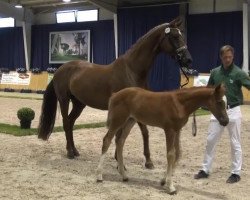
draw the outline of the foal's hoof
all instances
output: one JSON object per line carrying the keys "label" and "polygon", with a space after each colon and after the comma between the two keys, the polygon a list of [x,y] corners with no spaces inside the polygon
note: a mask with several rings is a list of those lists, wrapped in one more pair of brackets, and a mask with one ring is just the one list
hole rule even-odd
{"label": "foal's hoof", "polygon": [[169,195],[176,195],[177,194],[177,190],[173,190],[175,191],[167,192]]}
{"label": "foal's hoof", "polygon": [[[128,171],[127,170],[125,166],[124,164],[124,171]],[[117,170],[119,171],[119,166],[117,166]]]}
{"label": "foal's hoof", "polygon": [[145,165],[146,168],[149,169],[154,169],[154,166],[152,162],[146,162]]}
{"label": "foal's hoof", "polygon": [[123,182],[128,182],[129,179],[127,178],[123,178]]}
{"label": "foal's hoof", "polygon": [[160,183],[162,187],[163,186],[167,183],[166,182],[164,179],[162,180],[161,181]]}

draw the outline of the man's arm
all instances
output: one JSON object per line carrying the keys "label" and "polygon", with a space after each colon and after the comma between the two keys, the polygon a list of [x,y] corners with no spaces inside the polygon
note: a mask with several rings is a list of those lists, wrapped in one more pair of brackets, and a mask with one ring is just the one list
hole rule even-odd
{"label": "man's arm", "polygon": [[240,76],[241,84],[249,90],[250,90],[250,78],[243,70]]}

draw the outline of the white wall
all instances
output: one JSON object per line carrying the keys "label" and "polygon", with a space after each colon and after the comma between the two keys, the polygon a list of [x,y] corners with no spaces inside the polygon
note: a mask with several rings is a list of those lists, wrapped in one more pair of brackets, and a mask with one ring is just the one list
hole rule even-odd
{"label": "white wall", "polygon": [[[194,14],[209,13],[213,13],[214,11],[214,0],[191,0],[189,4],[189,14]],[[215,0],[215,12],[226,12],[237,11],[241,11],[242,9],[243,0]]]}

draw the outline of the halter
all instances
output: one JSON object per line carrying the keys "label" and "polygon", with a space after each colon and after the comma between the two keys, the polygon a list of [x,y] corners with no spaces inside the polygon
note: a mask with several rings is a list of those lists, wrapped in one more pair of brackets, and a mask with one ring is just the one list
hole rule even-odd
{"label": "halter", "polygon": [[[182,51],[187,49],[187,46],[185,45],[183,46],[182,46],[176,49],[175,51],[177,56],[180,57],[181,57],[181,53]],[[177,28],[172,28],[168,27],[169,24],[167,24],[167,26],[165,29],[165,36],[169,34],[171,30],[171,29],[175,29],[178,30],[178,31],[181,36],[181,31]],[[172,46],[175,46],[171,40],[169,40],[171,44],[172,42]],[[166,38],[164,36],[162,40]],[[180,64],[181,68],[182,68],[182,67]],[[177,60],[179,60],[178,58]]]}
{"label": "halter", "polygon": [[[195,111],[194,113],[193,111],[193,115],[192,130],[192,135],[195,136],[196,136],[197,132],[196,117]],[[189,78],[186,73],[183,69],[182,65],[179,63],[180,64],[180,68],[182,72],[186,79],[186,83],[182,84],[181,87],[182,88],[189,83]],[[176,49],[176,55],[179,57],[181,57],[181,53],[182,51],[187,49],[187,46],[185,45],[183,46],[182,46]],[[165,35],[169,34],[170,33],[170,29],[172,28],[168,27],[165,30]],[[180,35],[181,35],[180,30],[178,28],[174,28],[177,29]],[[179,59],[178,60],[177,58],[178,62],[180,62]],[[164,36],[163,40],[165,38]],[[173,43],[172,45],[174,46]],[[171,40],[170,41],[171,43]]]}
{"label": "halter", "polygon": [[[181,57],[181,53],[182,51],[187,49],[187,46],[185,45],[180,47],[175,50],[177,56],[180,57]],[[183,69],[183,67],[179,62],[180,66],[180,68],[186,79],[186,84],[185,82],[182,86],[181,84],[181,88],[188,84],[189,82],[189,78]],[[165,28],[165,36],[170,33],[171,29],[177,29],[180,35],[181,35],[181,33],[179,29],[177,28],[172,28],[169,27]],[[177,59],[178,61],[178,63],[180,59]],[[165,38],[164,36],[163,40]],[[167,26],[169,25],[168,23]],[[172,44],[171,40],[170,41]],[[173,43],[172,45],[174,46]]]}
{"label": "halter", "polygon": [[177,54],[181,52],[182,51],[187,49],[187,46],[185,45],[181,47],[180,46],[177,50],[176,48],[176,52]]}

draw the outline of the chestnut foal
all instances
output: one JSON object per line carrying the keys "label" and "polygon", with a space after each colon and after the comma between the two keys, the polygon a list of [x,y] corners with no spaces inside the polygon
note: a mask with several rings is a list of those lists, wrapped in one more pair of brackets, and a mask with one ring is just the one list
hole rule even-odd
{"label": "chestnut foal", "polygon": [[139,122],[143,124],[162,128],[165,132],[167,151],[167,158],[168,164],[167,169],[161,182],[162,186],[166,184],[167,193],[171,194],[175,194],[176,190],[173,184],[172,179],[173,172],[180,155],[180,130],[187,122],[190,114],[202,106],[206,106],[223,126],[227,125],[229,121],[226,111],[226,106],[223,97],[225,93],[225,89],[223,85],[219,85],[215,88],[203,87],[196,87],[167,92],[153,92],[145,90],[141,88],[133,87],[124,89],[112,95],[109,102],[108,125],[109,129],[103,140],[102,153],[97,171],[97,181],[102,181],[103,165],[106,153],[110,145],[112,139],[118,130],[122,128],[122,132],[116,142],[118,165],[118,172],[123,176],[123,181],[127,181],[128,179],[124,169],[123,158],[123,147],[126,139],[131,129],[136,122]]}

